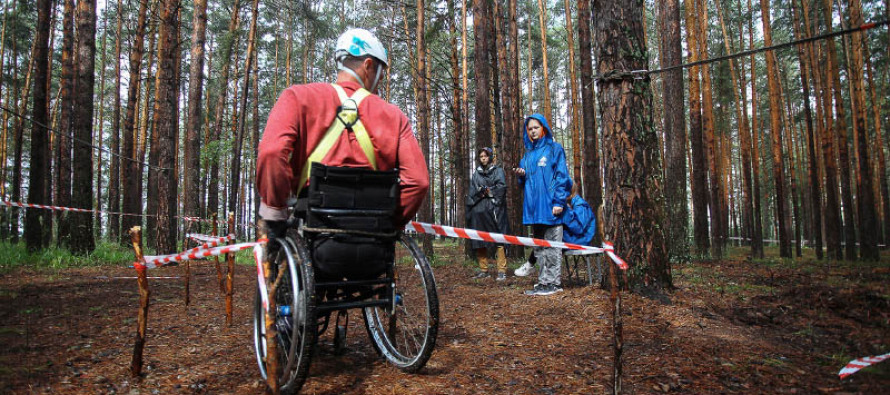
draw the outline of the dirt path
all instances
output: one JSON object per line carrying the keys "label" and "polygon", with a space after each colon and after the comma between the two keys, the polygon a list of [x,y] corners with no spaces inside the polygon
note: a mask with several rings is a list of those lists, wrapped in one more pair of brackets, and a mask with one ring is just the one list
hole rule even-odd
{"label": "dirt path", "polygon": [[[625,293],[624,389],[628,393],[880,393],[890,387],[890,362],[839,381],[836,373],[851,358],[890,352],[890,272],[887,265],[812,268],[757,265],[740,260],[683,265],[675,268],[676,290],[669,294],[671,305]],[[237,267],[235,323],[231,328],[224,325],[223,302],[212,267],[201,265],[192,284],[192,306],[183,307],[181,279],[153,279],[144,377],[137,381],[129,376],[137,298],[135,280],[131,268],[83,268],[52,272],[18,271],[0,277],[0,393],[209,393],[258,394],[263,392],[252,349],[250,314],[255,274],[252,267]],[[421,375],[404,375],[378,359],[370,345],[359,314],[352,313],[346,354],[335,357],[330,332],[323,336],[303,393],[334,394],[506,393],[531,394],[602,393],[610,390],[612,359],[608,293],[595,287],[567,287],[565,292],[548,297],[527,297],[520,293],[531,286],[534,279],[510,277],[506,284],[470,279],[471,270],[458,264],[435,268],[441,304],[441,325],[436,351]],[[151,270],[150,276],[180,276],[180,267]]]}

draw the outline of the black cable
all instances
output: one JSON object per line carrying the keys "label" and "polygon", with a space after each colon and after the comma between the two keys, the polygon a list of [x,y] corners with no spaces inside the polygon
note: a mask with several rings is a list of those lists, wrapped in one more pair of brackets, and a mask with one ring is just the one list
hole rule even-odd
{"label": "black cable", "polygon": [[43,128],[61,138],[62,137],[66,138],[102,151],[114,156],[133,162],[138,163],[156,170],[172,170],[174,169],[154,166],[147,163],[141,162],[133,158],[127,157],[113,152],[105,148],[95,146],[90,142],[77,138],[72,135],[67,135],[55,130],[44,124],[36,121],[4,106],[0,104],[0,109],[1,109],[15,116],[28,121]]}

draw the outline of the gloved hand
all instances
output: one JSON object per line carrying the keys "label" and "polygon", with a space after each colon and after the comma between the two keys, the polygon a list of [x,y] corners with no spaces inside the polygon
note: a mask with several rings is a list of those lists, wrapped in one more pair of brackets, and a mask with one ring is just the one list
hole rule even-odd
{"label": "gloved hand", "polygon": [[269,221],[265,221],[267,237],[271,240],[277,238],[281,238],[285,237],[287,230],[287,221]]}

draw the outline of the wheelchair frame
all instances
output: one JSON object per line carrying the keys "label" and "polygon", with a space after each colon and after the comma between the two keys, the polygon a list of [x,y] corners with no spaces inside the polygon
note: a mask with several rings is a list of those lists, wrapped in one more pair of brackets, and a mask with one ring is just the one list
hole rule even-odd
{"label": "wheelchair frame", "polygon": [[[429,262],[413,240],[400,232],[395,237],[389,235],[393,243],[400,243],[411,257],[411,262],[404,264],[396,257],[383,274],[375,278],[316,282],[314,265],[311,260],[310,241],[319,229],[299,227],[291,230],[285,238],[270,240],[266,248],[273,246],[264,266],[265,287],[259,285],[254,306],[254,349],[261,374],[273,389],[277,387],[283,393],[297,393],[306,380],[317,340],[328,328],[331,313],[343,314],[350,309],[362,309],[367,333],[376,352],[386,360],[405,372],[412,373],[420,371],[429,359],[435,346],[438,330],[438,300],[435,281]],[[335,347],[340,348],[345,342],[345,327],[338,326],[333,338]],[[424,317],[412,317],[415,304],[421,298],[423,302]],[[361,214],[362,210],[354,210],[350,214]],[[349,235],[349,231],[330,230]],[[270,291],[264,299],[264,288]],[[423,328],[407,328],[413,324]],[[276,371],[270,379],[269,370]]]}

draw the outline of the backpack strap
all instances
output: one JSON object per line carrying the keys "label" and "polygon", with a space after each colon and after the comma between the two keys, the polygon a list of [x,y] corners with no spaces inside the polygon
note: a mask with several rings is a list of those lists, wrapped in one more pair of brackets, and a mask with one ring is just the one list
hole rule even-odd
{"label": "backpack strap", "polygon": [[341,104],[338,108],[336,116],[318,144],[309,156],[302,169],[297,192],[298,196],[310,176],[312,162],[321,162],[332,148],[344,130],[348,129],[353,132],[362,150],[373,169],[377,170],[376,158],[374,152],[374,147],[367,132],[360,119],[358,108],[362,100],[370,95],[370,92],[363,88],[357,89],[351,97],[347,96],[343,88],[336,84],[332,84],[339,97]]}

